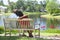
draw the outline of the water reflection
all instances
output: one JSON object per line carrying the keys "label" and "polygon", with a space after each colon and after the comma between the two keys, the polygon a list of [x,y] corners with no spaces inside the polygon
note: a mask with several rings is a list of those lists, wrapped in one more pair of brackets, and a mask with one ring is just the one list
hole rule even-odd
{"label": "water reflection", "polygon": [[[45,18],[41,18],[40,15],[36,16],[37,15],[29,15],[29,19],[30,18],[34,19],[34,23],[36,24],[34,24],[36,29],[40,27],[40,30],[46,30],[46,19]],[[39,24],[40,24],[40,25],[39,26]]]}
{"label": "water reflection", "polygon": [[60,24],[60,20],[55,18],[51,18],[47,19],[47,20],[46,24],[47,22],[47,27],[50,28],[58,28]]}

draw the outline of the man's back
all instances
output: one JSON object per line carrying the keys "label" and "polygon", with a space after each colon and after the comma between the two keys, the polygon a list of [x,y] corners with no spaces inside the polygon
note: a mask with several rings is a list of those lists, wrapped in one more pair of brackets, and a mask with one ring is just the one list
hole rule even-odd
{"label": "man's back", "polygon": [[10,18],[19,18],[16,14],[12,13],[9,17]]}

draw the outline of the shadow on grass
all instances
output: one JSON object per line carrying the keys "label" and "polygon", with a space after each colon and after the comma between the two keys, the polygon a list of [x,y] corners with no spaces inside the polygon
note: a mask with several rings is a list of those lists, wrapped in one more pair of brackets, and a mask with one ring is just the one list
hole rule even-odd
{"label": "shadow on grass", "polygon": [[46,40],[48,39],[36,38],[25,37],[13,36],[9,37],[11,36],[0,36],[0,40]]}
{"label": "shadow on grass", "polygon": [[8,36],[0,36],[0,40],[16,40],[20,37],[14,36],[10,36],[12,37]]}

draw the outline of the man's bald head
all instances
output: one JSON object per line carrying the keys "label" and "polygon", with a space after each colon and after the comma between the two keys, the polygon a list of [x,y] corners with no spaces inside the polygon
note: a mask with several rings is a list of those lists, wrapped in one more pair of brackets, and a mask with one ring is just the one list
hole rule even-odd
{"label": "man's bald head", "polygon": [[16,13],[18,9],[13,9],[13,12]]}

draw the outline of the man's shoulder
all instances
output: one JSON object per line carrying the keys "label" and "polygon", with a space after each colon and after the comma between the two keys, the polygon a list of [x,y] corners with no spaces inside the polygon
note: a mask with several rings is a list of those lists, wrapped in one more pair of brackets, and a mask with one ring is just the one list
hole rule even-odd
{"label": "man's shoulder", "polygon": [[17,18],[18,16],[16,14],[12,13],[9,17],[10,18]]}
{"label": "man's shoulder", "polygon": [[11,13],[11,15],[17,15],[15,13]]}

